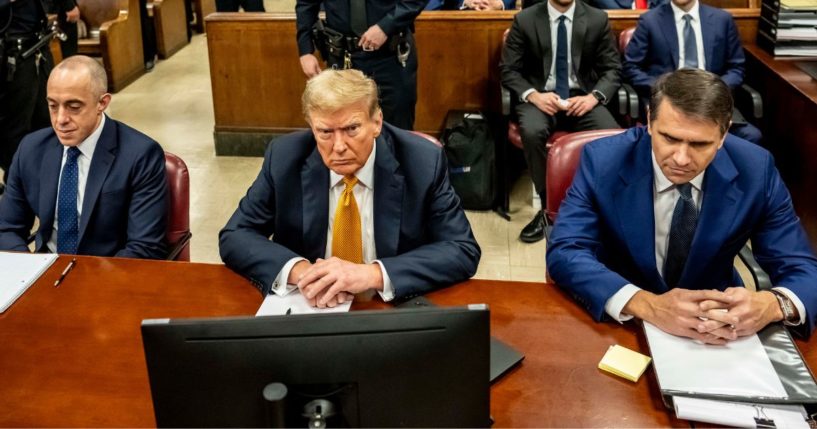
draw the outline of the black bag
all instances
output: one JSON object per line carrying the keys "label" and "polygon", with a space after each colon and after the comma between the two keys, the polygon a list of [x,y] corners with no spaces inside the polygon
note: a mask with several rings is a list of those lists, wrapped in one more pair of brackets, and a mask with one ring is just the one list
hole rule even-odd
{"label": "black bag", "polygon": [[453,187],[461,199],[463,208],[474,210],[484,210],[493,208],[495,197],[495,142],[489,125],[480,114],[464,114],[460,111],[455,120],[446,122],[454,124],[445,129],[442,138],[449,165],[449,176]]}

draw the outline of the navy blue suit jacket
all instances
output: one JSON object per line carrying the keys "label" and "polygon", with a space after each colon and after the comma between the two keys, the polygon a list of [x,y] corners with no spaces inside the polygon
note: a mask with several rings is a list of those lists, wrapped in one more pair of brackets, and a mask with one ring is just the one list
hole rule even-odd
{"label": "navy blue suit jacket", "polygon": [[[628,82],[643,96],[647,96],[654,82],[660,75],[678,69],[679,45],[672,7],[668,3],[642,14],[633,36],[626,48],[623,69],[624,80]],[[699,3],[706,70],[719,75],[732,90],[742,84],[744,77],[744,68],[745,58],[738,31],[731,15],[723,10]]]}
{"label": "navy blue suit jacket", "polygon": [[[94,152],[85,188],[79,230],[78,254],[85,255],[160,259],[167,255],[164,244],[167,208],[167,186],[164,153],[159,144],[143,134],[111,118],[107,118]],[[63,147],[51,127],[28,134],[22,141],[14,157],[5,193],[0,201],[0,250],[28,251],[27,240],[35,217],[39,218],[40,225],[35,237],[35,252],[48,252],[46,245],[52,235],[63,151]]]}
{"label": "navy blue suit jacket", "polygon": [[[560,209],[547,251],[548,271],[557,284],[566,290],[598,320],[603,319],[605,303],[623,286],[630,283],[649,291],[660,294],[669,290],[656,266],[653,196],[654,179],[651,139],[645,128],[633,128],[620,135],[596,141],[585,146],[575,178]],[[681,275],[680,286],[686,289],[723,289],[737,285],[733,264],[734,257],[750,238],[755,258],[770,276],[773,285],[789,288],[805,305],[807,317],[802,333],[809,336],[817,321],[817,261],[793,208],[790,196],[768,152],[755,145],[728,134],[724,144],[706,170],[703,183],[703,197],[698,223],[687,263]]]}
{"label": "navy blue suit jacket", "polygon": [[[397,298],[404,298],[425,293],[436,287],[451,285],[469,279],[476,271],[481,252],[447,175],[447,163],[442,149],[422,138],[384,123],[376,144],[374,183],[374,232],[377,258],[382,262],[391,280]],[[300,256],[312,261],[325,256],[328,225],[329,171],[323,162],[311,131],[301,131],[279,138],[268,146],[261,172],[220,234],[220,254],[226,265],[250,279],[264,295],[268,294],[277,275],[288,260]]]}

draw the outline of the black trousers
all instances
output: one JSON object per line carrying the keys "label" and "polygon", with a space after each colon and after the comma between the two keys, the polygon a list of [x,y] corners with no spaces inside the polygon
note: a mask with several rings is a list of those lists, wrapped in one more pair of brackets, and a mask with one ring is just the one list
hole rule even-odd
{"label": "black trousers", "polygon": [[216,8],[218,12],[239,12],[239,7],[246,12],[265,12],[263,0],[216,0]]}
{"label": "black trousers", "polygon": [[53,66],[53,61],[50,51],[47,46],[40,50],[41,58],[37,61],[38,54],[33,55],[27,59],[18,61],[12,81],[7,81],[7,65],[4,58],[0,67],[0,166],[4,171],[4,180],[8,178],[10,165],[21,140],[29,132],[51,126],[46,98],[46,88],[47,80]]}
{"label": "black trousers", "polygon": [[67,37],[66,41],[60,41],[61,52],[64,59],[77,54],[78,48],[78,28],[76,22],[67,22],[65,11],[58,14],[58,24],[60,28]]}
{"label": "black trousers", "polygon": [[[381,108],[386,122],[397,127],[412,131],[415,117],[415,108],[417,97],[417,53],[413,38],[409,38],[411,50],[407,59],[405,67],[400,63],[395,52],[391,52],[385,46],[376,52],[357,52],[352,55],[352,66],[370,77],[377,83]],[[342,62],[333,64],[330,60],[329,67],[342,68]]]}
{"label": "black trousers", "polygon": [[[600,104],[582,117],[567,116],[563,111],[554,116],[546,114],[531,103],[519,103],[516,108],[525,157],[536,192],[542,197],[545,193],[545,182],[547,151],[546,144],[547,140],[556,129],[574,132],[600,129],[621,128],[606,107]],[[571,96],[582,95],[585,93],[571,90]]]}

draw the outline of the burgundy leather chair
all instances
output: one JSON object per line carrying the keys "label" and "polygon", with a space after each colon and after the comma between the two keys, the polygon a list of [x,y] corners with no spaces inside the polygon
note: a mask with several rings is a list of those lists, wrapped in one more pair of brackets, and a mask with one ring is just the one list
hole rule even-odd
{"label": "burgundy leather chair", "polygon": [[424,133],[417,131],[409,131],[412,133],[418,136],[422,137],[438,146],[438,147],[442,147],[442,145],[440,141],[434,137]]}
{"label": "burgundy leather chair", "polygon": [[618,39],[618,50],[621,55],[624,55],[626,48],[630,41],[632,37],[636,27],[631,27],[624,30],[619,34]]}
{"label": "burgundy leather chair", "polygon": [[169,205],[166,234],[165,240],[169,250],[167,260],[190,261],[190,243],[191,235],[189,221],[189,175],[188,168],[182,159],[171,153],[165,151],[165,159],[166,175],[168,183]]}
{"label": "burgundy leather chair", "polygon": [[[566,195],[567,191],[572,183],[580,158],[583,146],[588,143],[598,139],[622,133],[625,129],[604,129],[571,133],[564,136],[555,141],[548,153],[546,179],[546,196],[545,219],[548,226],[552,225],[556,218],[560,204]],[[549,236],[549,228],[546,228],[546,236]]]}

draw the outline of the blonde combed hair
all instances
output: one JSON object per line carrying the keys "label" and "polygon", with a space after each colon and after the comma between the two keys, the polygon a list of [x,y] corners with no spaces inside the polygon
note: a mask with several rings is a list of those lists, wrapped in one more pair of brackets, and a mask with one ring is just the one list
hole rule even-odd
{"label": "blonde combed hair", "polygon": [[327,69],[307,81],[306,88],[302,96],[302,110],[306,120],[310,122],[310,114],[314,112],[334,113],[350,105],[363,104],[367,107],[370,117],[374,117],[380,110],[377,87],[375,82],[358,70],[351,69],[343,70]]}

